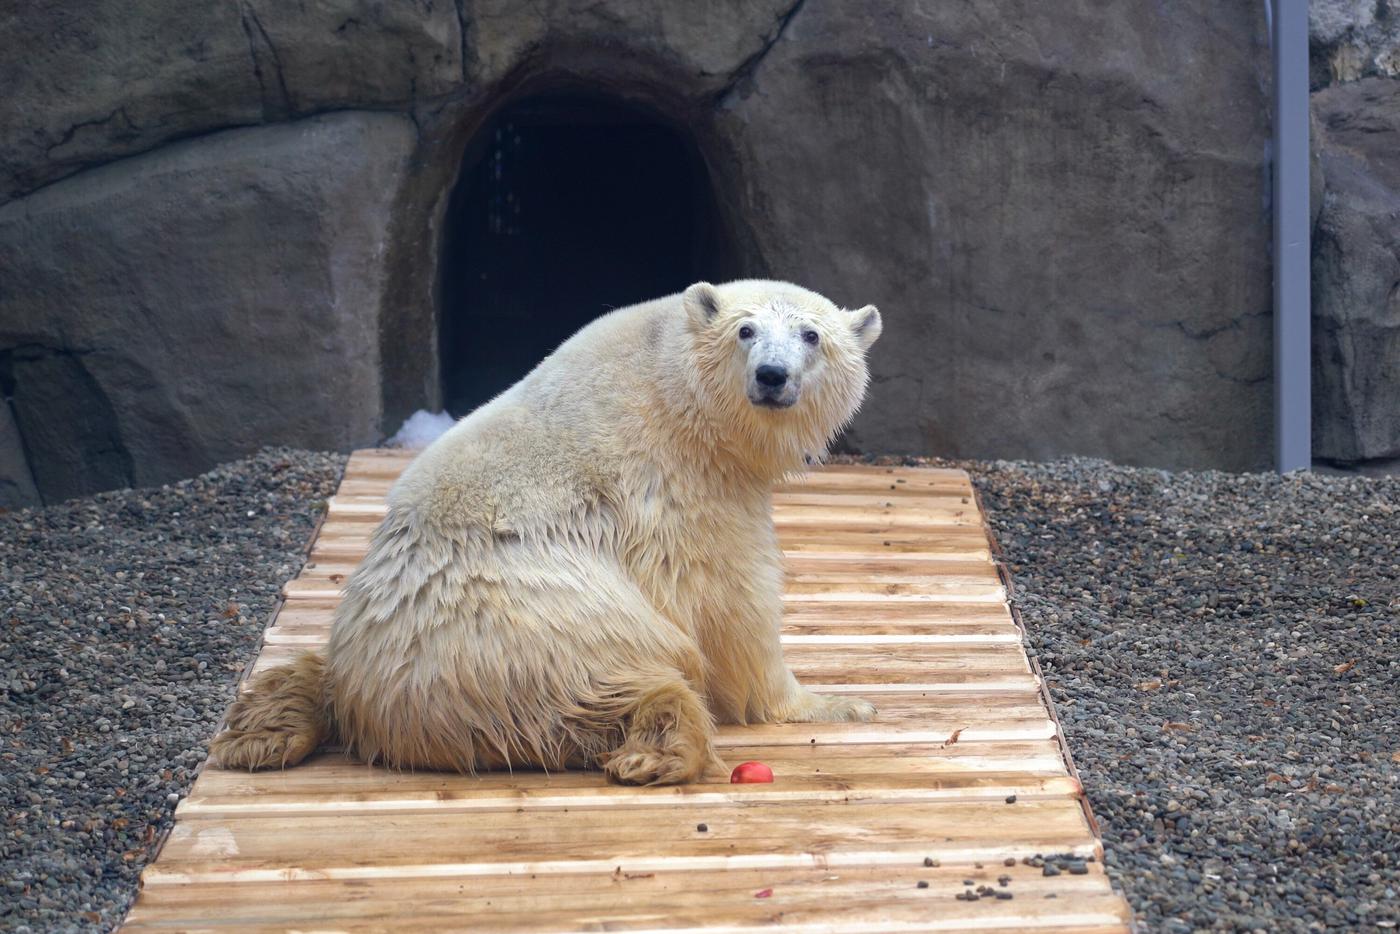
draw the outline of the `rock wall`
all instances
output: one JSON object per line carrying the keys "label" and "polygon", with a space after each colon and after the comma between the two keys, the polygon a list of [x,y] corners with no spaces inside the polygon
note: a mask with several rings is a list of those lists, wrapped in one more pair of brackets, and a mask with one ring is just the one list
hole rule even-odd
{"label": "rock wall", "polygon": [[386,286],[381,260],[397,184],[416,140],[411,120],[399,115],[350,112],[280,124],[215,132],[92,169],[0,207],[0,263],[5,284],[0,300],[0,334],[9,406],[37,492],[47,502],[117,486],[151,484],[194,473],[272,442],[336,449],[375,439],[380,426],[378,319]]}
{"label": "rock wall", "polygon": [[1271,389],[1269,236],[1263,155],[1269,129],[1261,80],[1267,61],[1262,20],[1232,4],[937,4],[925,9],[810,2],[800,8],[758,68],[719,102],[720,135],[739,144],[733,163],[744,168],[742,214],[764,221],[755,236],[766,267],[793,271],[843,301],[873,300],[885,310],[889,339],[874,349],[874,386],[850,439],[856,448],[1040,459],[1078,452],[1130,463],[1256,467],[1267,463]]}
{"label": "rock wall", "polygon": [[1400,16],[1392,8],[1391,0],[1309,0],[1309,19],[1311,71],[1314,89],[1374,76],[1400,77]]}
{"label": "rock wall", "polygon": [[592,90],[646,107],[691,134],[708,170],[741,271],[806,282],[847,303],[880,303],[889,337],[875,348],[872,396],[846,442],[856,449],[1020,458],[1083,454],[1164,466],[1266,467],[1269,463],[1271,351],[1268,178],[1268,49],[1261,6],[1191,2],[934,4],[775,0],[765,2],[425,0],[394,5],[332,0],[306,7],[251,0],[211,8],[160,0],[0,7],[0,377],[15,428],[0,431],[0,496],[15,502],[176,478],[269,442],[340,448],[367,443],[437,395],[435,267],[447,198],[474,133],[502,103],[542,90]]}
{"label": "rock wall", "polygon": [[1400,457],[1400,76],[1400,13],[1385,0],[1316,0],[1309,6],[1313,65],[1313,143],[1324,182],[1313,231],[1313,310],[1314,454],[1318,459],[1341,464],[1389,463]]}

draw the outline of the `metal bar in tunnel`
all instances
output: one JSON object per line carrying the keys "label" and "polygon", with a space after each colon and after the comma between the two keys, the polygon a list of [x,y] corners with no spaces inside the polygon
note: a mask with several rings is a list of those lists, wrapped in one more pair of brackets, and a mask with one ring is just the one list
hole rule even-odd
{"label": "metal bar in tunnel", "polygon": [[1274,100],[1273,231],[1274,303],[1274,409],[1276,465],[1280,473],[1311,467],[1311,399],[1309,143],[1308,0],[1273,0],[1272,23]]}

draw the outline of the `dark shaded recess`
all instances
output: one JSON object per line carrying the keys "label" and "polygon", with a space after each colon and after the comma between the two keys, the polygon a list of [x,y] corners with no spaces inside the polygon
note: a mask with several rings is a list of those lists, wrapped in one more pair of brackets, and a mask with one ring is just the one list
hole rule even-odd
{"label": "dark shaded recess", "polygon": [[79,352],[31,345],[0,351],[0,390],[11,406],[36,488],[45,503],[50,504],[104,490],[133,485],[133,470],[130,456],[121,440],[116,414],[105,392],[87,369]]}
{"label": "dark shaded recess", "polygon": [[470,144],[450,203],[442,252],[440,349],[446,408],[455,415],[463,415],[512,385],[582,326],[611,309],[680,291],[698,279],[725,279],[732,263],[722,242],[708,173],[688,134],[640,109],[587,97],[554,95],[529,98],[501,109]]}

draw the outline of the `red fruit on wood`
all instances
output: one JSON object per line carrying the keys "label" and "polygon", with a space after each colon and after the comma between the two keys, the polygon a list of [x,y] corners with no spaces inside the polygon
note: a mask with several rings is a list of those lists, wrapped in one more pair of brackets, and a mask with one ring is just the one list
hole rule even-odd
{"label": "red fruit on wood", "polygon": [[731,774],[731,783],[771,783],[774,779],[772,769],[764,763],[749,760],[736,766]]}

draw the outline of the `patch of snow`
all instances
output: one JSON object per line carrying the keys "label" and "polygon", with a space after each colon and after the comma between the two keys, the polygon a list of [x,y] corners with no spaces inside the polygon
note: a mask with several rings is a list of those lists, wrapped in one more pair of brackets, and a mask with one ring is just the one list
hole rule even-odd
{"label": "patch of snow", "polygon": [[425,410],[418,410],[408,417],[395,435],[386,442],[389,446],[410,449],[418,449],[425,448],[452,427],[456,421],[451,415],[445,412],[432,413]]}

